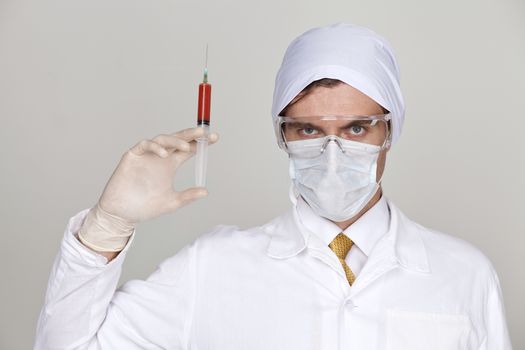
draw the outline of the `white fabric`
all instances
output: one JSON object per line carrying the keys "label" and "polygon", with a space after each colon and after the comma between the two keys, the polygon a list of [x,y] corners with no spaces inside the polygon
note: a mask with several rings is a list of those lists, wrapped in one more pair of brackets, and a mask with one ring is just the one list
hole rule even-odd
{"label": "white fabric", "polygon": [[85,248],[74,236],[89,210],[82,211],[70,219],[50,277],[44,306],[38,322],[35,349],[201,349],[258,350],[279,349],[440,350],[511,350],[504,314],[498,278],[489,260],[478,250],[464,241],[423,227],[406,218],[388,199],[391,214],[388,231],[377,241],[352,287],[348,285],[342,266],[329,247],[301,224],[295,208],[265,225],[242,230],[232,226],[220,226],[185,246],[174,256],[165,260],[147,280],[131,280],[115,291],[125,256],[134,237],[117,257],[106,265],[106,259]]}
{"label": "white fabric", "polygon": [[396,142],[400,135],[404,119],[405,107],[399,83],[399,69],[391,46],[385,39],[369,29],[351,24],[340,23],[328,26],[312,29],[302,34],[291,43],[286,51],[280,68],[276,76],[272,109],[272,115],[275,121],[279,114],[297,94],[313,81],[325,78],[339,79],[364,93],[390,112],[392,116],[392,143]]}
{"label": "white fabric", "polygon": [[[390,219],[390,214],[385,196],[381,196],[378,202],[368,210],[357,220],[342,232],[351,239],[354,243],[347,255],[345,261],[357,278],[373,248],[378,241],[388,230],[388,226]],[[315,214],[311,207],[306,203],[302,197],[297,198],[297,208],[298,216],[304,227],[317,236],[326,245],[330,244],[342,230],[333,222]]]}

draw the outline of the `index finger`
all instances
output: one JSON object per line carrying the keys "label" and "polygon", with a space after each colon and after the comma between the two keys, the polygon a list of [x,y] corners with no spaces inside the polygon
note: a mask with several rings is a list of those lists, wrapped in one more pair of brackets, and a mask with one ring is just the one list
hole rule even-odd
{"label": "index finger", "polygon": [[202,127],[192,127],[194,128],[189,128],[170,134],[177,137],[187,142],[189,142],[195,139],[204,135],[204,131]]}

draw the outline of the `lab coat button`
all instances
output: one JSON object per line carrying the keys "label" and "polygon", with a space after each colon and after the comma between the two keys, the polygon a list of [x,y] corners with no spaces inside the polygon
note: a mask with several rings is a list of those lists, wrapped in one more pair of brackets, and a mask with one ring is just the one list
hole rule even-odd
{"label": "lab coat button", "polygon": [[345,304],[348,309],[352,309],[356,307],[353,301],[349,299],[347,299],[346,301],[345,299]]}

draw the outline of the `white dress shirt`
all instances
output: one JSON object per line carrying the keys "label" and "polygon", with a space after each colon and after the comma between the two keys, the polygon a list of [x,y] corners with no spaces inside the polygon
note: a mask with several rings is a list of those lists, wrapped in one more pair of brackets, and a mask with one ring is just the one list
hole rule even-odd
{"label": "white dress shirt", "polygon": [[[347,255],[345,261],[357,278],[372,249],[379,240],[389,230],[390,213],[385,197],[381,196],[379,200],[357,220],[342,232],[354,242],[354,243]],[[305,226],[316,235],[327,245],[341,232],[341,229],[333,222],[316,214],[303,198],[300,195],[297,200],[297,208],[300,219]]]}

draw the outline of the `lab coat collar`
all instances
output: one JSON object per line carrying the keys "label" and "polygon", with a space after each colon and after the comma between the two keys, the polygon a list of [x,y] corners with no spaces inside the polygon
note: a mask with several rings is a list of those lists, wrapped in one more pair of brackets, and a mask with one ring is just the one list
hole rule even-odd
{"label": "lab coat collar", "polygon": [[[356,221],[342,232],[353,241],[354,245],[363,252],[366,256],[370,255],[372,249],[382,236],[388,231],[389,219],[390,214],[385,195],[381,195],[380,199],[370,208]],[[301,196],[298,196],[296,208],[302,223],[312,232],[315,233],[327,246],[342,230],[333,222],[316,214]]]}
{"label": "lab coat collar", "polygon": [[300,230],[300,221],[297,210],[295,205],[291,210],[273,220],[261,228],[271,237],[267,250],[267,255],[277,259],[283,259],[290,258],[298,254],[306,248],[310,235],[310,231],[304,229]]}
{"label": "lab coat collar", "polygon": [[[401,266],[406,269],[416,272],[429,273],[430,269],[426,249],[420,233],[424,228],[406,217],[387,197],[388,206],[390,210],[390,221],[389,230],[380,240],[371,253],[369,259],[373,259],[375,254],[391,254],[393,259]],[[312,233],[301,222],[297,211],[296,204],[292,209],[283,215],[276,218],[261,228],[271,237],[267,250],[267,255],[273,258],[280,259],[286,259],[295,256],[305,249],[309,244],[318,241],[311,239]],[[393,249],[384,249],[384,247],[393,245]]]}

